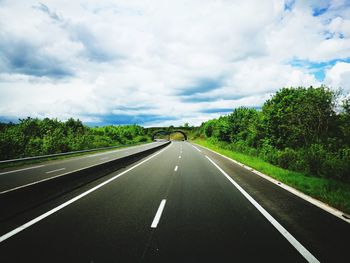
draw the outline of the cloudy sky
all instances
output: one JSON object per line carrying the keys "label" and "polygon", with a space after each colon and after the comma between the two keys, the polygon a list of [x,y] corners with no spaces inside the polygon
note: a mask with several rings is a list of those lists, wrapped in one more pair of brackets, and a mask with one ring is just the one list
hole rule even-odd
{"label": "cloudy sky", "polygon": [[245,0],[92,0],[0,0],[0,121],[14,121],[27,116],[43,118],[52,117],[64,120],[70,117],[78,118],[90,125],[122,124],[135,123],[146,126],[179,125],[188,122],[192,125],[197,125],[206,120],[226,114],[236,107],[243,106],[259,108],[272,93],[284,86],[316,86],[325,84],[335,89],[340,87],[346,92],[350,92],[350,0],[319,1]]}

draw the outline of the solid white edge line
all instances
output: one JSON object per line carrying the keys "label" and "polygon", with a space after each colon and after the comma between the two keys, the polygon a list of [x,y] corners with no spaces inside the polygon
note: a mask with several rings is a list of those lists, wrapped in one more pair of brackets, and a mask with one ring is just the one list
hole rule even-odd
{"label": "solid white edge line", "polygon": [[166,203],[166,199],[163,199],[160,204],[155,216],[151,225],[151,228],[156,228],[158,224],[162,214],[164,208]]}
{"label": "solid white edge line", "polygon": [[204,146],[198,145],[201,147],[205,148],[205,149],[223,157],[228,160],[246,169],[267,180],[271,182],[289,192],[316,206],[319,208],[348,223],[350,223],[350,219],[344,217],[345,214],[348,218],[349,216],[344,212],[332,207],[325,203],[312,197],[307,195],[300,191],[277,180],[254,169],[248,166],[237,161],[217,152],[208,148]]}
{"label": "solid white edge line", "polygon": [[178,170],[178,166],[175,166],[174,171],[177,171]]}
{"label": "solid white edge line", "polygon": [[153,158],[161,153],[167,149],[172,145],[170,143],[167,147],[155,154],[142,161],[117,175],[98,185],[79,195],[50,210],[39,216],[18,227],[7,233],[1,236],[0,237],[0,243],[4,241],[22,231],[38,222],[47,217],[51,215],[69,205],[87,195],[95,191],[105,185],[113,181],[123,175],[139,166]]}
{"label": "solid white edge line", "polygon": [[280,223],[276,220],[259,204],[240,186],[223,170],[213,161],[207,156],[206,157],[224,176],[243,194],[257,209],[289,242],[308,262],[312,262],[315,263],[319,262],[307,249],[288,232]]}
{"label": "solid white edge line", "polygon": [[60,171],[67,169],[65,168],[59,168],[61,169],[57,169],[46,172],[44,173],[48,174]]}
{"label": "solid white edge line", "polygon": [[12,173],[23,171],[42,167],[45,165],[40,165],[38,166],[30,167],[21,169],[8,171],[6,172],[1,172],[0,175]]}
{"label": "solid white edge line", "polygon": [[201,150],[196,147],[197,146],[192,145],[194,149],[195,148],[197,151],[201,152]]}

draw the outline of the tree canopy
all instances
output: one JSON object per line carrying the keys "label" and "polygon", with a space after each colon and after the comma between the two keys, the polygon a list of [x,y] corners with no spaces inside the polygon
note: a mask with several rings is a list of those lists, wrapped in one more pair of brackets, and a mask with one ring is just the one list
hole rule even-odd
{"label": "tree canopy", "polygon": [[247,153],[257,155],[265,160],[282,167],[319,176],[334,177],[350,180],[350,99],[345,99],[339,106],[339,93],[324,86],[316,88],[312,87],[282,88],[264,103],[260,111],[254,108],[240,107],[235,109],[228,115],[202,123],[200,130],[201,134],[212,140],[226,143],[226,147]]}
{"label": "tree canopy", "polygon": [[46,118],[42,120],[35,118],[28,118],[24,119],[20,119],[18,124],[8,124],[0,123],[0,155],[2,160],[9,159],[49,154],[88,149],[133,143],[151,140],[143,127],[136,125],[114,126],[97,127],[91,128],[84,125],[81,121],[70,118],[66,122],[62,122],[56,119],[52,119]]}

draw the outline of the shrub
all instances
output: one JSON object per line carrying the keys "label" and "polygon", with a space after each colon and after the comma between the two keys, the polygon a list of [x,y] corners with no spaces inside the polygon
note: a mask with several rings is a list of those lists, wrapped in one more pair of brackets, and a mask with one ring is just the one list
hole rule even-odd
{"label": "shrub", "polygon": [[284,150],[278,151],[277,156],[278,166],[282,167],[282,168],[294,170],[299,170],[300,168],[301,167],[297,167],[298,160],[300,159],[300,156],[297,151],[287,147]]}
{"label": "shrub", "polygon": [[261,148],[259,150],[259,157],[266,161],[276,165],[278,164],[278,150],[276,149],[271,145],[270,145],[268,140],[265,140],[262,144]]}
{"label": "shrub", "polygon": [[306,149],[304,157],[307,167],[308,174],[309,173],[313,175],[320,176],[324,175],[324,173],[322,173],[322,168],[324,167],[324,163],[326,160],[326,150],[325,150],[323,145],[317,144],[312,144],[311,146]]}
{"label": "shrub", "polygon": [[346,147],[342,149],[339,149],[337,153],[327,153],[326,159],[323,168],[324,172],[324,176],[329,177],[335,177],[333,178],[341,179],[346,181],[350,181],[350,147]]}

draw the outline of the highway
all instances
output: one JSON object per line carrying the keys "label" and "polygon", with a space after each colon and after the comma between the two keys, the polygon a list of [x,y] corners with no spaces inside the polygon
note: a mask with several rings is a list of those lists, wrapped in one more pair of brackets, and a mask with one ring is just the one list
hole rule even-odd
{"label": "highway", "polygon": [[152,148],[165,143],[163,142],[153,142],[151,143],[135,146],[92,154],[60,160],[46,162],[38,164],[34,164],[19,168],[9,168],[0,170],[0,193],[6,191],[20,187],[50,178],[91,166],[123,157],[148,149]]}
{"label": "highway", "polygon": [[[217,154],[186,142],[172,142],[170,145],[139,161],[71,192],[28,211],[0,224],[0,262],[210,262],[345,262],[349,259],[348,249],[350,230],[349,224],[243,168]],[[99,159],[102,155],[96,155],[93,159]]]}

